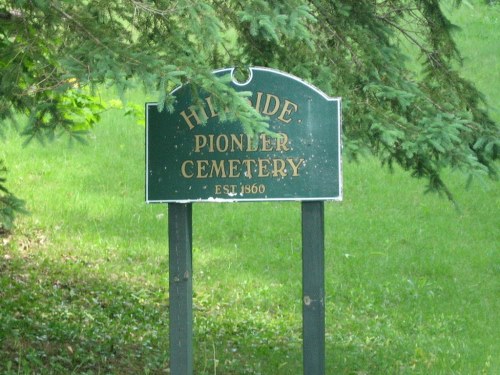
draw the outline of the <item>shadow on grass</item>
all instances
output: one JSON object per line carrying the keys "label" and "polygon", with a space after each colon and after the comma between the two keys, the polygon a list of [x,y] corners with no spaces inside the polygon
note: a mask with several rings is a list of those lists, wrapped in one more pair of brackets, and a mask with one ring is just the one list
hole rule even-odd
{"label": "shadow on grass", "polygon": [[[148,374],[168,373],[169,350],[168,345],[168,291],[136,275],[110,273],[105,262],[89,262],[70,256],[55,259],[44,256],[44,240],[34,236],[30,240],[15,238],[5,239],[0,250],[0,359],[0,374],[32,373],[49,374]],[[210,306],[195,302],[195,365],[197,374],[245,374],[268,373],[278,363],[283,369],[273,374],[292,373],[288,364],[300,361],[300,346],[280,334],[287,329],[286,323],[269,322],[263,315],[245,315],[225,314],[220,305]]]}
{"label": "shadow on grass", "polygon": [[32,248],[27,249],[22,242],[18,249],[13,250],[13,245],[4,246],[0,253],[0,358],[0,373],[49,373],[53,374],[82,373],[159,373],[167,367],[168,351],[163,335],[167,330],[167,317],[166,294],[164,290],[150,285],[141,285],[137,282],[128,282],[117,275],[107,275],[98,264],[85,263],[77,258],[67,257],[56,261],[34,253]]}

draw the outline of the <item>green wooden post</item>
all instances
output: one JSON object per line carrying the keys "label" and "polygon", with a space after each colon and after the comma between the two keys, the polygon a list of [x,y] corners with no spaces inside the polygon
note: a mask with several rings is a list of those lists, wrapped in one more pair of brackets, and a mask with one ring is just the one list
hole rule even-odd
{"label": "green wooden post", "polygon": [[193,354],[192,331],[193,320],[192,307],[192,204],[169,203],[168,207],[169,243],[169,331],[170,353],[170,375],[193,375]]}
{"label": "green wooden post", "polygon": [[325,299],[324,276],[324,202],[320,201],[302,202],[302,243],[303,251],[302,255],[303,287],[303,366],[305,375],[325,375]]}

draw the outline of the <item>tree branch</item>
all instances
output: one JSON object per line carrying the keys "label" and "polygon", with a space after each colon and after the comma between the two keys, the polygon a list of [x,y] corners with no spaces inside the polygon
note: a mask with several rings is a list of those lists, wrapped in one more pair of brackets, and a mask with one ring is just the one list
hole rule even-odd
{"label": "tree branch", "polygon": [[0,11],[0,19],[3,20],[11,20],[18,21],[24,18],[24,16],[22,12],[20,10],[14,9],[15,10],[7,11]]}

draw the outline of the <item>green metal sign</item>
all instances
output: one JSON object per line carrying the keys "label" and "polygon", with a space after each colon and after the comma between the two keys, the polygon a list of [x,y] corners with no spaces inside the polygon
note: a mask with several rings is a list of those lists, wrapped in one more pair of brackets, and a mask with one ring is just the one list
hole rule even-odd
{"label": "green metal sign", "polygon": [[[171,113],[165,110],[159,113],[156,103],[146,104],[146,202],[175,202],[179,203],[198,202],[293,200],[303,201],[342,200],[341,153],[341,98],[330,98],[316,88],[293,76],[276,70],[255,67],[250,69],[248,82],[238,83],[233,79],[230,84],[238,91],[249,91],[253,93],[249,99],[256,110],[269,118],[270,130],[277,133],[279,137],[262,134],[255,140],[246,135],[239,122],[221,122],[215,109],[210,95],[201,95],[202,104],[195,104],[189,85],[181,86],[173,92],[176,99],[175,111]],[[213,72],[219,76],[233,74],[234,69],[230,68]],[[204,118],[209,119],[202,124]]]}

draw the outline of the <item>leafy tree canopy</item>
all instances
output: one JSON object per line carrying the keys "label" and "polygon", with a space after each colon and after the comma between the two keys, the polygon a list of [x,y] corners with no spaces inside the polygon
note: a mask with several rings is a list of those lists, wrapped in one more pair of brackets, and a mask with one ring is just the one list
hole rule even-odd
{"label": "leafy tree canopy", "polygon": [[[159,92],[159,102],[168,109],[175,104],[168,94],[175,86],[188,81],[196,88],[211,92],[220,107],[228,107],[253,132],[264,131],[267,122],[246,103],[243,97],[212,76],[212,69],[230,66],[267,66],[289,72],[314,84],[330,95],[343,97],[343,125],[345,154],[353,157],[368,149],[388,165],[398,164],[418,177],[427,178],[430,188],[451,196],[441,178],[441,171],[447,167],[457,168],[471,175],[484,174],[496,176],[495,161],[498,156],[498,127],[487,114],[484,98],[471,83],[461,77],[456,69],[461,58],[451,34],[454,27],[443,14],[438,0],[175,0],[82,0],[0,0],[0,119],[4,120],[19,112],[29,115],[28,125],[24,132],[29,137],[51,137],[61,132],[76,136],[96,123],[102,104],[91,94],[98,85],[110,84],[122,91],[141,82],[147,90]],[[420,72],[412,71],[402,45],[413,46],[424,69]]]}

